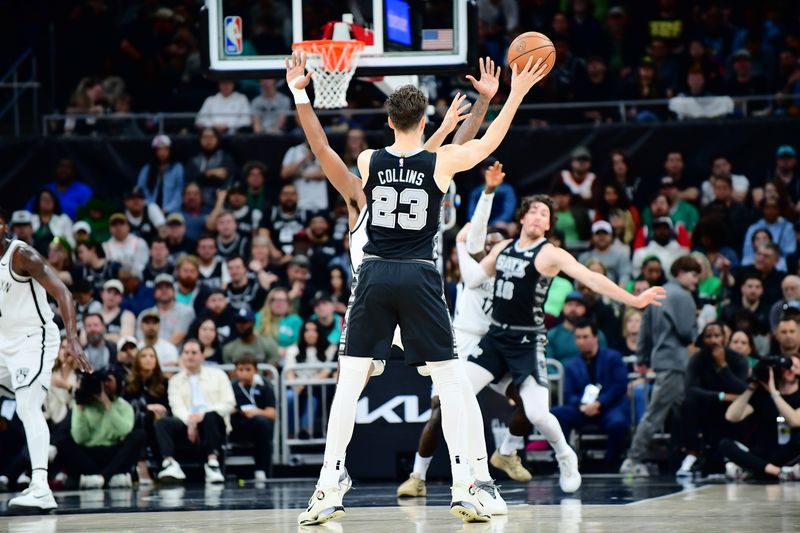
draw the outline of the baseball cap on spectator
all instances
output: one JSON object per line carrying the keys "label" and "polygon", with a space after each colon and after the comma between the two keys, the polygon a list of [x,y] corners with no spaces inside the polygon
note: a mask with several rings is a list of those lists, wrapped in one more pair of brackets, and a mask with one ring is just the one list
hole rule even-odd
{"label": "baseball cap on spectator", "polygon": [[302,255],[297,255],[289,262],[289,266],[298,266],[304,268],[310,268],[310,261],[306,256]]}
{"label": "baseball cap on spectator", "polygon": [[640,68],[642,66],[648,66],[654,68],[655,68],[655,63],[651,56],[647,55],[646,55],[644,56],[643,56],[639,64]]}
{"label": "baseball cap on spectator", "polygon": [[584,146],[577,146],[571,153],[571,159],[584,159],[591,160],[592,156],[590,151]]}
{"label": "baseball cap on spectator", "polygon": [[185,220],[184,216],[180,213],[170,213],[166,218],[166,225],[185,225]]}
{"label": "baseball cap on spectator", "polygon": [[777,150],[776,154],[776,158],[782,158],[786,157],[789,158],[796,158],[796,150],[790,145],[781,145]]}
{"label": "baseball cap on spectator", "polygon": [[26,210],[19,210],[13,212],[11,217],[10,224],[12,227],[18,225],[31,225],[33,220],[32,213]]}
{"label": "baseball cap on spectator", "polygon": [[174,286],[175,281],[172,275],[165,273],[163,273],[156,276],[154,280],[154,288],[161,284],[169,284],[170,286]]}
{"label": "baseball cap on spectator", "polygon": [[567,295],[565,299],[565,303],[570,301],[574,301],[579,302],[586,305],[586,301],[584,296],[581,292],[573,290]]}
{"label": "baseball cap on spectator", "polygon": [[138,342],[136,338],[128,336],[130,337],[123,337],[119,339],[117,343],[117,347],[118,351],[122,351],[125,346],[133,344],[134,348],[138,346]]}
{"label": "baseball cap on spectator", "polygon": [[738,50],[732,55],[732,60],[745,59],[751,59],[752,56],[750,52],[746,48],[742,48]]}
{"label": "baseball cap on spectator", "polygon": [[112,289],[117,290],[120,294],[124,294],[124,288],[121,281],[117,279],[111,279],[106,281],[103,285],[103,290],[107,290]]}
{"label": "baseball cap on spectator", "polygon": [[73,236],[81,232],[85,232],[89,237],[92,232],[91,226],[87,222],[83,221],[79,221],[73,225]]}
{"label": "baseball cap on spectator", "polygon": [[145,199],[145,194],[142,188],[137,186],[129,190],[124,196],[125,200],[134,198]]}
{"label": "baseball cap on spectator", "polygon": [[160,135],[156,135],[153,139],[151,143],[151,148],[166,147],[170,147],[172,143],[170,137],[161,133]]}
{"label": "baseball cap on spectator", "polygon": [[593,234],[600,232],[604,232],[609,234],[613,234],[613,229],[611,225],[608,221],[600,220],[593,223],[591,227],[592,233]]}
{"label": "baseball cap on spectator", "polygon": [[665,225],[669,226],[670,229],[674,229],[674,225],[672,219],[669,217],[658,217],[660,218],[656,218],[653,222],[653,226],[660,225]]}
{"label": "baseball cap on spectator", "polygon": [[247,189],[243,183],[237,182],[232,185],[228,190],[228,194],[233,194],[231,193],[239,194],[245,196],[247,195]]}
{"label": "baseball cap on spectator", "polygon": [[326,291],[321,290],[316,292],[312,301],[312,305],[315,306],[322,302],[332,302],[331,295]]}
{"label": "baseball cap on spectator", "polygon": [[255,316],[252,310],[243,308],[237,311],[235,320],[238,322],[255,322]]}
{"label": "baseball cap on spectator", "polygon": [[142,322],[149,319],[154,319],[160,322],[160,316],[155,308],[147,309],[140,314],[140,319]]}
{"label": "baseball cap on spectator", "polygon": [[227,296],[226,291],[219,287],[214,287],[216,288],[211,289],[208,294],[209,297],[213,295],[220,295]]}
{"label": "baseball cap on spectator", "polygon": [[110,216],[109,220],[109,224],[112,225],[117,222],[122,222],[126,223],[128,222],[126,216],[122,213],[115,213]]}

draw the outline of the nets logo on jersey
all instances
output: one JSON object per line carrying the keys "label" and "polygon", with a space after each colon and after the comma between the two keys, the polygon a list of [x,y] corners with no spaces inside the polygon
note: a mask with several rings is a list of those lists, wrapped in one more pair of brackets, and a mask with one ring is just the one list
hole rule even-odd
{"label": "nets logo on jersey", "polygon": [[25,380],[29,373],[29,369],[27,368],[18,368],[16,374],[16,381],[18,384],[22,384]]}

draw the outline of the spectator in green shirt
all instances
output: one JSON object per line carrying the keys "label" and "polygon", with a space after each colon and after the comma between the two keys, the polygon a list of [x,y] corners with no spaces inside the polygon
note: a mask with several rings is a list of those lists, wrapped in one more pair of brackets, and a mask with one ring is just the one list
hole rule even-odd
{"label": "spectator in green shirt", "polygon": [[101,488],[105,485],[124,488],[132,486],[131,472],[139,457],[145,442],[145,434],[143,429],[134,429],[134,411],[131,405],[119,396],[117,376],[110,372],[99,371],[89,375],[82,375],[77,385],[75,406],[72,410],[70,436],[59,451],[69,475],[80,475],[80,488]]}
{"label": "spectator in green shirt", "polygon": [[288,289],[281,287],[276,287],[269,292],[263,308],[256,316],[256,330],[258,334],[272,339],[278,343],[281,356],[285,355],[285,349],[295,344],[299,341],[303,321],[301,317],[291,312]]}
{"label": "spectator in green shirt", "polygon": [[[671,205],[669,213],[670,217],[676,225],[681,224],[685,227],[688,232],[692,232],[699,219],[699,212],[692,204],[685,200],[681,199],[681,192],[678,188],[677,184],[673,178],[669,176],[664,176],[661,179],[659,192],[667,196]],[[654,219],[651,208],[647,207],[643,212],[643,221],[648,227],[652,227]]]}
{"label": "spectator in green shirt", "polygon": [[[547,358],[554,358],[562,362],[578,353],[574,332],[577,322],[586,316],[588,309],[584,295],[578,291],[572,291],[567,295],[562,312],[563,319],[562,323],[547,332]],[[604,333],[600,330],[598,336],[601,347],[607,347],[607,341]]]}

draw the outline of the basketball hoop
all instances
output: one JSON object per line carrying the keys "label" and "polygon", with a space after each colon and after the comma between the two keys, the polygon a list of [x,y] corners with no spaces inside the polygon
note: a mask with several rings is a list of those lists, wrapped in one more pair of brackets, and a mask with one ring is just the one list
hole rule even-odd
{"label": "basketball hoop", "polygon": [[350,82],[354,74],[360,55],[366,43],[355,40],[308,40],[292,44],[293,50],[302,52],[308,56],[307,68],[313,72],[315,98],[313,107],[320,108],[342,108],[347,106],[346,93]]}

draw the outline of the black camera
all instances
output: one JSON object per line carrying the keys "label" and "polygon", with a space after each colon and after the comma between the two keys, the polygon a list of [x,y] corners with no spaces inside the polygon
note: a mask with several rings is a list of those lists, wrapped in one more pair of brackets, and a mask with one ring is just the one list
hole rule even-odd
{"label": "black camera", "polygon": [[104,382],[108,376],[108,373],[104,368],[90,373],[79,372],[79,382],[74,394],[76,404],[84,406],[89,404],[97,400],[97,396],[100,395]]}
{"label": "black camera", "polygon": [[753,369],[752,380],[760,382],[768,382],[769,378],[769,370],[774,368],[775,379],[778,380],[780,371],[787,369],[791,369],[792,365],[792,358],[784,355],[769,355],[761,358]]}

